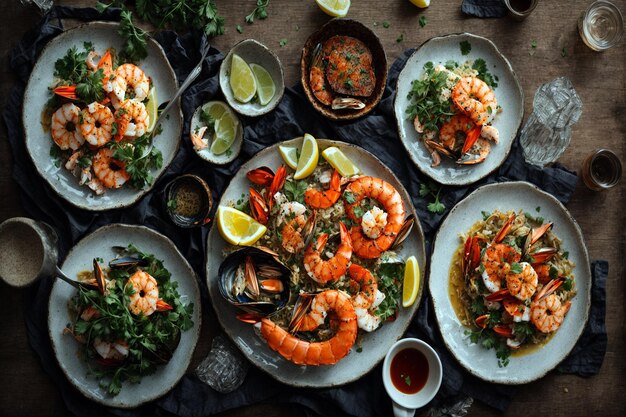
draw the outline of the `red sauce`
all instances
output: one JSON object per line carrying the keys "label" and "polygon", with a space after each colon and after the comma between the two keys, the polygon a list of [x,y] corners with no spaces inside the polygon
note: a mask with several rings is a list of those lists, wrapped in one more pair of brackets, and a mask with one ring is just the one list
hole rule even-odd
{"label": "red sauce", "polygon": [[391,379],[395,387],[400,391],[406,394],[414,394],[421,390],[425,385],[428,378],[429,368],[427,358],[419,350],[412,348],[407,348],[400,351],[392,360],[390,368]]}

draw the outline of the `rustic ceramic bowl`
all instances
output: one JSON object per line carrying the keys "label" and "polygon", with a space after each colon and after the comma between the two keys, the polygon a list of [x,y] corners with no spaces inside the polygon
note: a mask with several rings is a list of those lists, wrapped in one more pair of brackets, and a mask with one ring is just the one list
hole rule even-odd
{"label": "rustic ceramic bowl", "polygon": [[133,408],[162,396],[174,387],[187,370],[198,339],[201,326],[201,304],[200,293],[196,274],[171,240],[155,231],[143,226],[112,224],[100,228],[78,242],[71,250],[63,263],[62,268],[70,277],[75,278],[79,272],[92,269],[92,261],[94,257],[100,257],[107,263],[116,256],[112,246],[127,246],[130,242],[141,250],[152,254],[162,261],[178,285],[177,289],[185,303],[193,303],[193,327],[181,334],[180,342],[169,362],[158,367],[154,373],[143,377],[138,384],[124,382],[120,393],[113,397],[100,387],[98,381],[90,375],[87,363],[79,357],[80,344],[70,335],[62,331],[71,320],[68,302],[77,293],[75,288],[60,280],[55,280],[50,294],[48,320],[49,333],[55,355],[62,370],[70,382],[80,392],[91,400],[110,407]]}
{"label": "rustic ceramic bowl", "polygon": [[[465,185],[473,183],[485,177],[499,167],[507,157],[522,122],[524,111],[523,92],[519,81],[508,60],[502,55],[493,42],[485,38],[467,33],[463,33],[431,38],[419,47],[409,58],[399,75],[397,83],[397,90],[394,107],[400,138],[410,157],[418,168],[425,174],[439,183],[449,185]],[[493,124],[499,131],[499,144],[491,144],[491,151],[484,162],[474,165],[460,165],[450,159],[443,157],[440,166],[431,167],[432,158],[413,127],[413,120],[408,119],[406,110],[410,103],[407,97],[413,80],[421,79],[424,74],[424,64],[429,61],[436,65],[451,60],[461,63],[479,58],[485,59],[489,71],[498,79],[498,86],[494,91],[498,103],[504,110],[495,117]],[[460,42],[469,42],[472,50],[466,55],[461,55]]]}
{"label": "rustic ceramic bowl", "polygon": [[[257,117],[271,112],[279,103],[284,93],[284,77],[282,65],[277,55],[260,42],[252,39],[248,39],[240,42],[233,46],[222,62],[219,75],[219,80],[221,89],[229,105],[238,113],[248,116]],[[276,89],[275,94],[268,104],[262,105],[256,100],[246,103],[242,103],[236,100],[233,95],[229,80],[229,75],[231,64],[233,54],[237,54],[248,64],[254,63],[260,65],[266,69],[274,81]]]}
{"label": "rustic ceramic bowl", "polygon": [[[165,186],[165,203],[168,214],[173,223],[180,227],[186,228],[204,225],[208,220],[213,204],[212,193],[207,183],[201,178],[195,175],[189,174],[176,177]],[[199,199],[199,210],[192,214],[187,214],[180,211],[178,207],[174,207],[170,202],[178,202],[176,197],[178,192],[185,188],[190,192],[194,193]]]}
{"label": "rustic ceramic bowl", "polygon": [[[194,146],[194,150],[199,157],[210,163],[221,165],[227,164],[233,161],[240,153],[243,141],[243,125],[235,113],[238,124],[235,140],[227,152],[217,155],[210,151],[210,147],[211,141],[209,141],[209,147],[197,150]],[[194,131],[196,127],[204,125],[200,116],[201,115],[203,106],[209,103],[205,103],[197,108],[192,116],[190,123],[190,132]],[[212,133],[207,131],[205,137],[214,135]]]}
{"label": "rustic ceramic bowl", "polygon": [[[417,300],[411,307],[398,309],[398,315],[394,321],[388,321],[373,333],[362,335],[361,342],[362,352],[356,352],[356,344],[350,353],[334,365],[326,366],[301,366],[288,361],[268,347],[267,343],[256,334],[253,326],[242,322],[235,317],[239,311],[221,296],[218,285],[218,270],[224,259],[224,249],[230,246],[221,236],[217,228],[212,227],[207,238],[207,284],[213,307],[221,325],[229,336],[243,353],[253,364],[279,381],[289,385],[303,387],[328,387],[341,385],[358,379],[374,368],[384,357],[395,341],[399,339],[406,330],[418,308],[423,290],[423,280],[420,284]],[[301,147],[302,137],[272,145],[262,150],[243,165],[222,194],[220,205],[226,205],[236,202],[243,194],[247,196],[250,184],[245,174],[252,169],[265,166],[275,169],[284,163],[278,149],[278,145]],[[410,195],[391,171],[373,155],[361,148],[344,142],[318,139],[320,151],[331,146],[337,146],[350,159],[357,162],[360,169],[364,174],[372,174],[389,182],[399,191],[408,214],[415,214]],[[413,229],[398,251],[398,255],[405,259],[414,254],[419,262],[421,276],[424,276],[425,256],[424,235],[418,220]]]}
{"label": "rustic ceramic bowl", "polygon": [[[349,19],[336,19],[331,20],[310,36],[305,43],[303,48],[300,62],[301,76],[301,84],[310,103],[319,113],[332,120],[352,120],[363,116],[371,112],[381,100],[386,84],[388,72],[386,54],[380,41],[374,32],[358,21]],[[371,96],[366,98],[358,98],[365,102],[365,108],[358,110],[352,110],[346,109],[334,110],[329,106],[324,105],[316,99],[310,87],[309,76],[313,52],[317,45],[336,35],[342,35],[354,37],[365,43],[372,53],[374,70],[376,77],[376,85]]]}
{"label": "rustic ceramic bowl", "polygon": [[[447,348],[470,373],[486,381],[504,384],[524,384],[540,378],[559,364],[571,351],[581,334],[587,321],[590,307],[591,275],[589,258],[580,227],[563,205],[551,195],[526,182],[505,182],[480,187],[454,207],[443,222],[435,238],[430,265],[429,286],[440,331]],[[508,366],[500,367],[494,349],[488,350],[477,344],[472,344],[464,332],[469,329],[462,325],[455,312],[449,293],[450,268],[454,254],[462,243],[459,235],[467,232],[474,223],[482,219],[482,211],[490,212],[496,209],[503,211],[522,209],[530,213],[537,213],[536,207],[540,207],[540,214],[547,221],[554,222],[552,231],[562,240],[562,249],[569,252],[569,257],[576,265],[573,271],[577,293],[572,301],[572,305],[563,323],[546,345],[522,355],[511,355]]]}
{"label": "rustic ceramic bowl", "polygon": [[[40,55],[31,73],[25,92],[22,117],[24,129],[26,148],[38,172],[57,194],[72,204],[82,209],[96,211],[127,207],[133,204],[149,191],[162,173],[167,169],[179,148],[183,122],[179,103],[170,111],[168,119],[161,122],[162,132],[155,137],[154,145],[163,155],[162,167],[152,172],[154,180],[151,186],[140,190],[125,186],[119,189],[108,190],[103,195],[97,196],[86,186],[79,185],[78,180],[64,167],[55,165],[55,160],[50,157],[50,149],[53,143],[49,130],[45,130],[41,119],[45,104],[50,96],[49,88],[53,82],[55,61],[64,56],[69,48],[75,46],[81,50],[85,41],[90,41],[98,52],[113,47],[118,51],[122,50],[124,39],[118,34],[119,24],[108,22],[91,22],[63,32],[48,43]],[[157,101],[161,104],[173,97],[178,89],[177,79],[161,46],[152,38],[148,37],[148,56],[138,64],[152,80],[156,89]]]}

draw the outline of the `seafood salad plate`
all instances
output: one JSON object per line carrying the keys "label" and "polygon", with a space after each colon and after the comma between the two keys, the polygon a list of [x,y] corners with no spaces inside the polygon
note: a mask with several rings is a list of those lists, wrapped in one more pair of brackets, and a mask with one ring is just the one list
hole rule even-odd
{"label": "seafood salad plate", "polygon": [[133,408],[163,395],[175,385],[187,370],[198,339],[201,326],[201,300],[196,274],[172,242],[164,236],[146,227],[120,224],[111,224],[98,229],[78,242],[68,254],[61,267],[68,277],[83,283],[80,290],[60,280],[55,281],[50,292],[48,323],[53,350],[61,368],[70,382],[86,397],[107,406],[123,408]]}
{"label": "seafood salad plate", "polygon": [[568,355],[580,336],[588,319],[590,305],[591,275],[588,255],[581,231],[577,223],[557,199],[526,182],[507,182],[480,187],[454,207],[442,224],[435,238],[429,282],[436,318],[446,346],[469,372],[487,381],[506,384],[522,384],[538,379],[554,368]]}
{"label": "seafood salad plate", "polygon": [[421,171],[441,184],[452,185],[465,185],[473,183],[486,176],[500,166],[507,157],[523,118],[523,94],[519,81],[510,64],[490,40],[472,34],[464,33],[432,38],[420,46],[408,59],[398,78],[394,109],[400,138],[412,160]]}
{"label": "seafood salad plate", "polygon": [[[402,306],[402,281],[407,260],[414,255],[423,277],[425,257],[424,236],[407,192],[390,170],[374,156],[357,146],[305,135],[264,149],[243,165],[224,192],[218,210],[218,224],[209,231],[207,249],[207,283],[213,306],[222,327],[248,359],[255,365],[283,383],[301,387],[327,387],[340,385],[356,380],[372,369],[384,356],[393,343],[402,336],[419,306],[423,283],[418,284],[416,301],[407,307]],[[251,246],[231,245],[220,232],[221,213],[244,212],[263,226]],[[303,178],[286,165],[278,149],[306,147],[307,137],[317,142],[321,156],[314,170]],[[358,171],[347,172],[331,164],[330,148],[358,164]]]}
{"label": "seafood salad plate", "polygon": [[[182,128],[182,115],[179,104],[156,126],[158,107],[174,95],[178,87],[176,77],[160,45],[152,37],[147,40],[148,56],[138,62],[129,62],[123,52],[123,40],[118,33],[118,23],[91,22],[63,32],[48,43],[36,62],[26,88],[22,113],[26,148],[38,172],[57,194],[79,208],[95,211],[126,207],[134,203],[149,190],[162,172],[166,169],[178,150]],[[154,137],[150,141],[150,134],[154,130]]]}

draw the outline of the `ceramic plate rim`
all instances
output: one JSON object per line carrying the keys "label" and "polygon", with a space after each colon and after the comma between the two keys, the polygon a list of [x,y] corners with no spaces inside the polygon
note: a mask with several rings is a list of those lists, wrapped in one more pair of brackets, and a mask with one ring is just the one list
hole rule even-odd
{"label": "ceramic plate rim", "polygon": [[[433,242],[428,281],[438,327],[446,348],[467,371],[479,378],[489,382],[511,385],[525,384],[536,380],[544,376],[558,365],[573,349],[583,332],[589,317],[591,302],[591,291],[592,279],[588,252],[581,229],[577,222],[560,201],[550,194],[542,190],[533,184],[523,181],[495,183],[484,185],[475,190],[458,203],[454,207],[446,217],[439,228]],[[460,329],[465,329],[458,320],[449,299],[447,290],[449,281],[449,262],[443,266],[437,267],[435,258],[439,252],[438,248],[447,241],[445,236],[441,237],[447,230],[449,224],[455,220],[456,213],[471,205],[478,204],[473,202],[480,195],[491,190],[497,189],[502,196],[518,188],[523,189],[533,194],[534,198],[528,205],[533,206],[552,205],[558,214],[566,218],[567,227],[572,229],[576,242],[564,242],[565,246],[571,248],[576,247],[581,253],[583,259],[578,259],[574,270],[575,278],[578,283],[584,283],[587,287],[585,293],[580,286],[577,295],[578,309],[582,309],[584,318],[576,328],[574,337],[558,331],[550,341],[536,352],[525,354],[522,358],[550,348],[550,343],[570,337],[567,341],[567,349],[546,365],[543,361],[540,368],[531,371],[528,376],[493,375],[477,367],[473,367],[466,357],[462,357],[453,347],[453,343],[471,344],[466,340],[460,340],[458,335],[443,331],[442,321],[447,318],[442,310],[451,311],[454,317],[452,325]],[[445,285],[445,296],[439,297],[434,289],[434,275],[441,276],[446,276]],[[497,359],[493,350],[482,349],[478,346],[478,355],[493,359],[493,368],[498,370]],[[518,210],[524,207],[511,207],[505,203],[499,205],[507,205],[506,210]],[[459,232],[454,234],[454,238],[458,237]],[[481,220],[477,218],[471,222]],[[515,356],[510,359],[515,361]],[[498,369],[506,370],[506,367]]]}
{"label": "ceramic plate rim", "polygon": [[[510,62],[506,57],[490,39],[467,32],[458,32],[429,38],[416,48],[414,52],[410,55],[399,73],[395,85],[395,96],[393,102],[394,113],[399,137],[414,165],[425,175],[443,185],[468,185],[476,182],[489,175],[499,168],[509,155],[513,143],[521,126],[524,114],[524,93],[517,75]],[[435,175],[423,165],[430,164],[430,160],[424,161],[411,149],[408,143],[409,139],[403,132],[402,123],[405,109],[398,109],[400,96],[399,89],[402,78],[408,76],[408,65],[418,53],[423,52],[423,48],[427,47],[432,42],[452,40],[455,38],[470,38],[470,40],[483,43],[489,48],[504,62],[506,71],[510,74],[514,84],[515,91],[519,93],[519,102],[520,110],[518,114],[511,116],[519,118],[511,138],[501,138],[498,146],[507,145],[502,158],[490,168],[479,175],[469,176],[462,176],[455,178],[443,175],[443,169],[439,175]],[[489,157],[483,164],[489,163]]]}
{"label": "ceramic plate rim", "polygon": [[[231,329],[226,328],[214,299],[211,303],[219,322],[220,326],[248,360],[259,369],[278,381],[296,387],[322,388],[338,386],[353,382],[372,370],[379,363],[383,361],[388,349],[366,364],[363,369],[349,377],[335,383],[326,384],[314,380],[310,377],[304,382],[298,379],[291,379],[281,374],[279,366],[273,365],[273,371],[267,367],[262,366],[259,360],[254,358],[248,346],[242,346],[236,341],[240,336]],[[392,178],[402,187],[403,201],[409,205],[408,210],[417,216],[408,191],[393,172],[374,155],[357,145],[336,140],[326,139],[317,139],[320,148],[333,146],[354,148],[355,152],[364,152],[374,161]],[[278,150],[279,145],[291,146],[301,143],[303,137],[297,137],[284,141],[278,142],[261,150],[242,165],[226,187],[218,206],[226,196],[226,191],[237,181],[241,180],[245,175],[246,170],[255,165],[256,158],[262,158],[274,152],[282,162]],[[425,279],[421,279],[416,302],[409,309],[408,316],[394,335],[393,340],[385,341],[389,348],[403,336],[414,317],[421,303],[425,289]],[[418,218],[414,229],[411,233],[418,241],[416,245],[419,253],[416,254],[418,258],[421,276],[425,277],[425,267],[427,258],[424,233]],[[211,269],[211,257],[208,253],[206,259],[206,280],[210,298],[221,297],[218,290],[212,288]],[[213,248],[212,240],[222,239],[216,227],[212,227],[207,236],[207,252]],[[306,372],[306,366],[299,366],[286,362],[287,367],[298,367],[300,376]],[[270,351],[280,365],[284,359],[274,352]],[[400,300],[399,307],[400,311],[404,310]],[[353,349],[352,354],[362,355]],[[327,368],[330,373],[333,369],[332,365]],[[312,365],[312,369],[322,369]],[[228,313],[235,313],[234,309]],[[252,336],[258,340],[257,335]],[[288,368],[287,372],[293,373]],[[405,197],[409,197],[408,201]]]}
{"label": "ceramic plate rim", "polygon": [[[165,245],[172,258],[176,258],[190,275],[184,279],[190,279],[189,283],[192,288],[193,294],[188,294],[190,301],[194,303],[194,327],[181,335],[188,339],[190,344],[187,352],[181,352],[177,349],[170,363],[178,355],[181,362],[174,370],[164,374],[164,378],[169,380],[167,384],[163,389],[142,393],[142,385],[125,382],[122,390],[134,390],[139,392],[134,402],[123,403],[116,397],[111,397],[103,392],[103,397],[96,396],[88,389],[99,384],[96,380],[88,379],[94,385],[84,386],[76,382],[76,375],[64,365],[60,358],[60,352],[61,348],[58,343],[66,344],[64,341],[66,337],[70,340],[68,335],[61,334],[61,329],[54,329],[59,331],[54,333],[51,324],[53,294],[57,286],[61,287],[68,285],[56,279],[52,284],[48,300],[48,316],[46,322],[48,329],[48,334],[55,358],[67,381],[85,397],[103,405],[124,409],[134,408],[164,395],[172,389],[186,373],[193,356],[199,338],[202,325],[202,310],[200,290],[197,274],[173,242],[166,236],[146,226],[117,223],[112,223],[101,227],[83,237],[69,250],[61,268],[82,245],[89,244],[100,239],[110,238],[110,234],[116,230],[123,229],[133,234],[142,235],[158,240]],[[142,378],[156,378],[155,373]]]}

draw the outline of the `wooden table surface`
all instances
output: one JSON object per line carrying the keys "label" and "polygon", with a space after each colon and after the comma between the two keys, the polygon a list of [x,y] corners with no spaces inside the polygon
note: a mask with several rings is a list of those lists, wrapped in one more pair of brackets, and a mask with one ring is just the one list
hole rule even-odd
{"label": "wooden table surface", "polygon": [[[426,10],[419,10],[406,0],[377,1],[371,0],[354,0],[348,15],[372,28],[382,40],[390,65],[404,49],[417,46],[432,36],[458,32],[471,32],[491,39],[508,58],[519,76],[525,97],[525,117],[531,113],[534,92],[542,84],[562,75],[570,78],[583,102],[583,114],[573,129],[571,144],[558,162],[578,172],[585,157],[596,148],[605,147],[614,150],[624,163],[626,152],[626,37],[613,49],[601,53],[593,52],[582,43],[575,22],[590,0],[541,1],[531,16],[521,23],[508,19],[479,19],[462,16],[459,0],[437,0]],[[521,386],[506,414],[514,416],[529,413],[554,416],[600,415],[611,416],[623,413],[626,363],[625,356],[624,299],[625,293],[624,264],[626,241],[624,214],[626,180],[605,192],[591,192],[580,183],[567,207],[582,228],[591,259],[607,259],[610,264],[607,292],[607,314],[608,348],[600,374],[590,378],[552,373],[534,383]],[[0,283],[0,314],[3,330],[0,345],[0,416],[43,416],[68,414],[57,390],[41,367],[27,340],[23,311],[27,302],[25,292]],[[268,10],[269,18],[246,25],[243,18],[254,8],[255,0],[217,1],[220,14],[226,18],[226,33],[212,41],[223,52],[242,39],[255,38],[276,52],[283,63],[287,86],[295,85],[299,79],[300,50],[307,37],[330,18],[318,9],[313,0],[271,0]],[[8,52],[24,33],[39,20],[38,13],[22,6],[18,0],[6,0],[0,3],[0,15],[4,16],[0,31],[0,52],[2,56],[0,103],[4,106],[15,78],[8,66]],[[0,130],[0,221],[24,214],[20,207],[17,187],[12,178],[12,161],[4,126]],[[269,415],[301,415],[296,407],[266,404],[223,413],[228,416]],[[192,366],[209,351],[211,337],[218,330],[211,308],[206,305],[203,332]],[[497,415],[496,411],[476,402],[469,415]],[[81,6],[93,5],[96,1],[69,0],[56,3]],[[615,0],[616,5],[626,14],[626,0]],[[417,23],[421,16],[427,17],[427,25],[423,28]],[[239,23],[243,28],[242,35],[235,30]],[[278,42],[286,38],[284,47]],[[536,49],[530,46],[536,40]]]}

